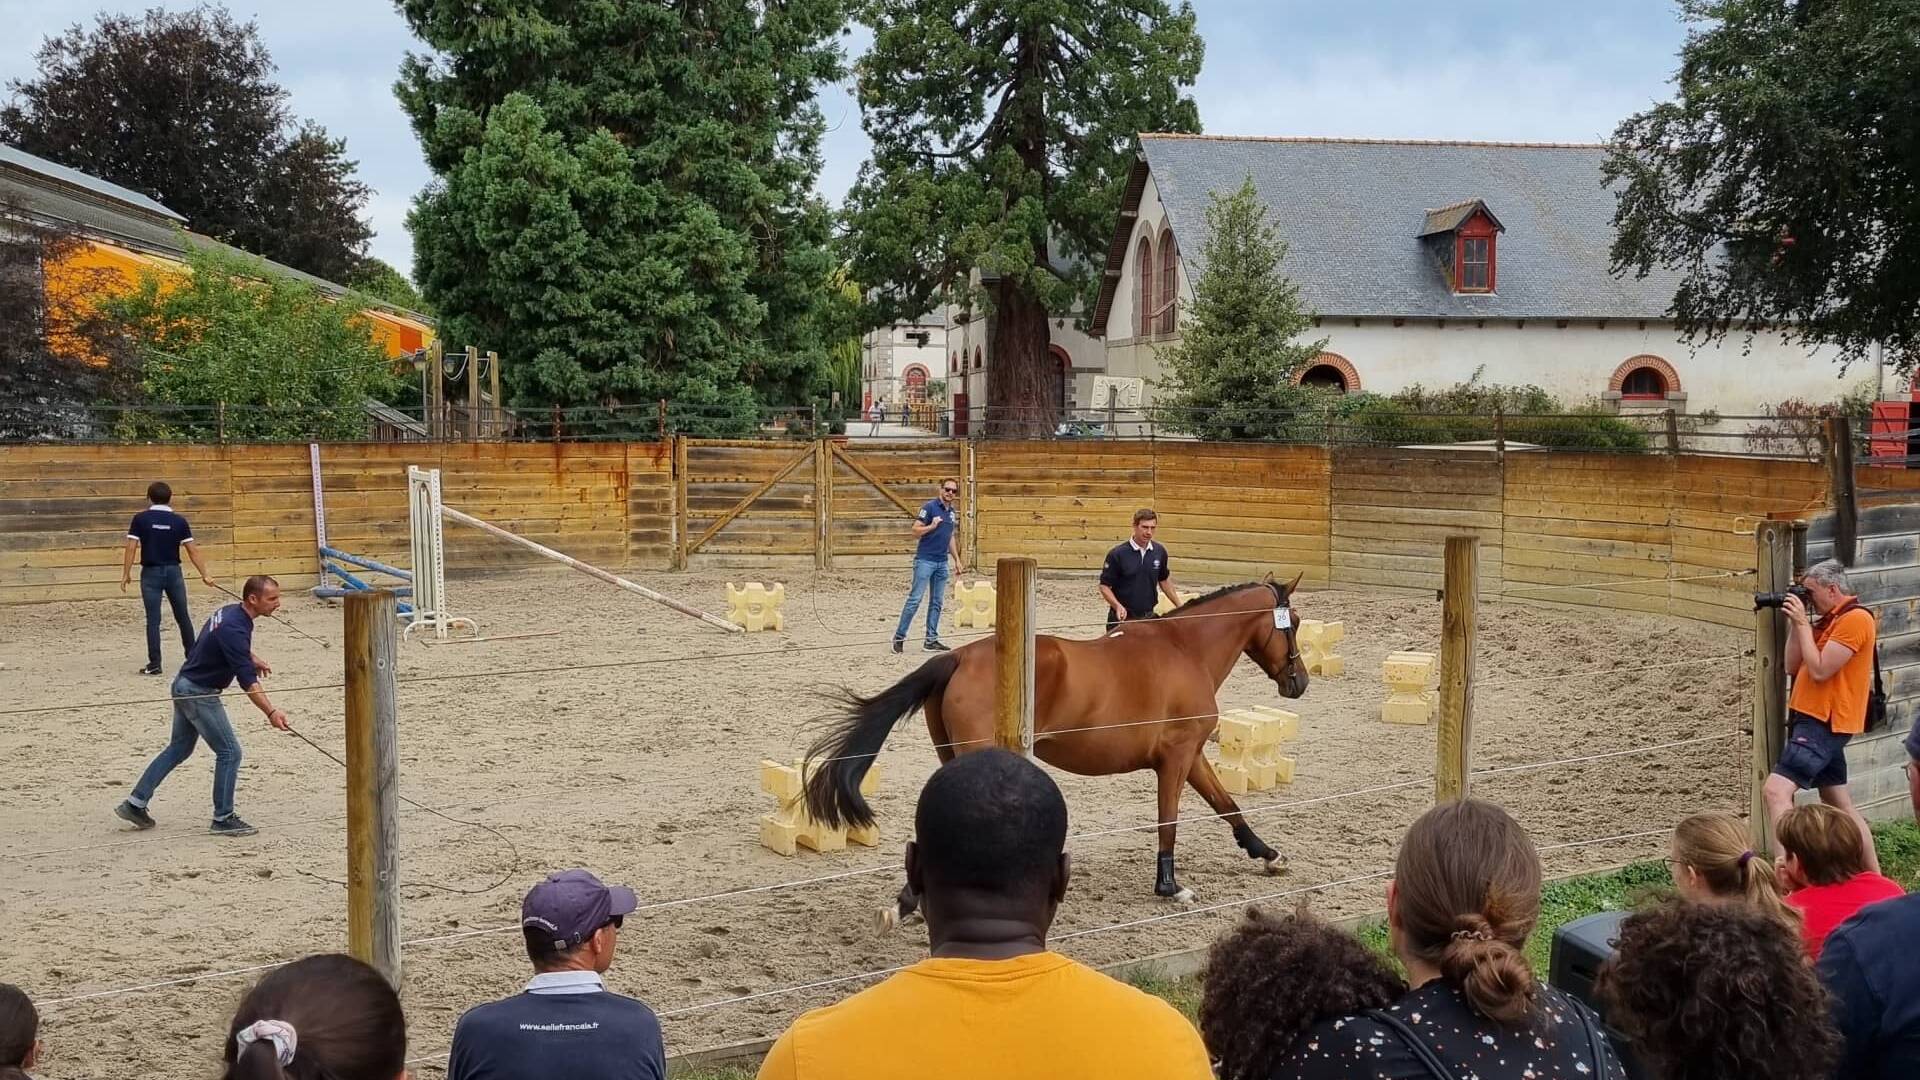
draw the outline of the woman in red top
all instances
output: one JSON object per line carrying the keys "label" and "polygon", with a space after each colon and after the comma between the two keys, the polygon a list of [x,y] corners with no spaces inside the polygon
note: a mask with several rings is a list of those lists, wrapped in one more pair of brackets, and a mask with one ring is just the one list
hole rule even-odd
{"label": "woman in red top", "polygon": [[1810,958],[1817,960],[1827,935],[1868,904],[1905,895],[1901,885],[1869,869],[1864,861],[1862,833],[1850,814],[1825,804],[1813,803],[1792,808],[1780,818],[1777,828],[1783,877],[1790,890],[1785,901],[1803,914],[1803,936]]}

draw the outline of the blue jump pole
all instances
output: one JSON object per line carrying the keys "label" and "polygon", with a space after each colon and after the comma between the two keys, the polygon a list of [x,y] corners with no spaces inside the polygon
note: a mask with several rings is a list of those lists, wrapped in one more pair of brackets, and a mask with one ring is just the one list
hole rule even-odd
{"label": "blue jump pole", "polygon": [[409,581],[413,579],[412,572],[367,558],[350,554],[331,547],[323,547],[319,550],[323,556],[334,558],[365,569],[382,573]]}

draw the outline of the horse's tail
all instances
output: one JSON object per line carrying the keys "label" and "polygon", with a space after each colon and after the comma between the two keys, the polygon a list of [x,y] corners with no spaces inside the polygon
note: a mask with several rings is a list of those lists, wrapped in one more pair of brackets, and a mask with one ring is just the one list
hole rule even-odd
{"label": "horse's tail", "polygon": [[956,654],[948,653],[931,659],[892,686],[868,698],[848,691],[845,695],[847,715],[810,747],[806,756],[808,763],[821,762],[811,769],[806,791],[807,809],[813,818],[831,827],[871,825],[876,820],[859,787],[891,730],[928,700],[944,691],[958,666]]}

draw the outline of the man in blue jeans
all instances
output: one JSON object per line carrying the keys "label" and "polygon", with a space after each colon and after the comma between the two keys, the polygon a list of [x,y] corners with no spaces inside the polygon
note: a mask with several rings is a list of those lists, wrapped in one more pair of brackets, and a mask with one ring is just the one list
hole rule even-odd
{"label": "man in blue jeans", "polygon": [[198,740],[204,739],[215,754],[212,834],[228,836],[248,836],[258,831],[238,816],[233,803],[242,751],[219,694],[236,680],[249,698],[275,728],[288,730],[288,716],[269,702],[260,681],[272,668],[250,650],[254,621],[272,614],[281,604],[276,580],[262,575],[248,578],[242,589],[242,602],[221,607],[210,617],[172,685],[173,722],[170,742],[151,762],[127,799],[114,808],[116,816],[144,831],[157,823],[147,810],[157,788],[175,768],[190,757]]}
{"label": "man in blue jeans", "polygon": [[948,647],[939,640],[938,627],[949,575],[949,558],[955,566],[959,565],[955,504],[959,490],[959,481],[953,477],[941,480],[937,497],[925,503],[913,520],[912,531],[917,540],[912,585],[893,638],[892,650],[901,653],[913,619],[923,600],[931,593],[925,628],[925,651],[948,652]]}
{"label": "man in blue jeans", "polygon": [[186,518],[172,510],[170,485],[155,481],[147,490],[149,508],[132,518],[123,552],[123,592],[131,585],[131,569],[137,549],[141,562],[140,589],[146,616],[147,663],[139,673],[156,676],[163,673],[160,642],[161,602],[163,595],[169,602],[183,642],[183,653],[192,653],[194,635],[180,559],[183,548],[206,584],[214,585]]}

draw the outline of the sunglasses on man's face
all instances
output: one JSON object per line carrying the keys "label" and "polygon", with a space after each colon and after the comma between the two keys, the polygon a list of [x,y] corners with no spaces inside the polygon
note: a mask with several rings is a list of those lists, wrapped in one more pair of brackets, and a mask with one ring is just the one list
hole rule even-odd
{"label": "sunglasses on man's face", "polygon": [[959,489],[950,487],[948,488],[943,488],[942,491],[945,494],[957,494]]}
{"label": "sunglasses on man's face", "polygon": [[622,929],[624,916],[619,915],[615,915],[610,918],[609,925],[616,929]]}

